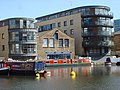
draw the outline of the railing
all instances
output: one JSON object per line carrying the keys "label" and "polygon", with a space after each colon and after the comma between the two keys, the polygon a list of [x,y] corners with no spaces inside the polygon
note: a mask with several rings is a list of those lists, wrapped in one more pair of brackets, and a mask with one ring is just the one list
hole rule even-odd
{"label": "railing", "polygon": [[101,32],[94,33],[90,32],[92,33],[87,32],[83,32],[82,35],[83,36],[113,36],[113,33],[107,32],[103,32],[105,31]]}
{"label": "railing", "polygon": [[112,12],[106,13],[101,13],[103,12],[98,13],[92,12],[94,13],[89,13],[85,14],[87,13],[82,13],[82,17],[93,16],[101,16],[113,18],[113,13]]}
{"label": "railing", "polygon": [[90,41],[92,42],[88,41],[90,42],[83,41],[83,46],[86,47],[101,46],[113,46],[115,44],[113,42],[107,41]]}
{"label": "railing", "polygon": [[100,21],[102,22],[96,21],[94,22],[96,23],[90,23],[92,22],[84,23],[86,22],[82,23],[83,28],[85,26],[99,26],[97,25],[102,26],[108,26],[113,27],[113,23],[112,22],[108,22]]}

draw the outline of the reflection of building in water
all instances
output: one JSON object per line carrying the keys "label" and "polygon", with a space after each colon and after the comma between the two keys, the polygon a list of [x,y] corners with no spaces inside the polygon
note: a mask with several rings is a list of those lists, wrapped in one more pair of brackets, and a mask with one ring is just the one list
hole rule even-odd
{"label": "reflection of building in water", "polygon": [[[53,76],[56,77],[70,77],[71,70],[71,68],[55,68],[47,70],[50,71],[51,75],[52,78]],[[91,70],[92,72],[91,67],[75,67],[73,68],[72,69],[76,74],[77,75],[87,76],[91,75]]]}
{"label": "reflection of building in water", "polygon": [[91,73],[91,67],[82,67],[81,69],[83,77],[84,76],[86,76],[84,75],[89,76]]}

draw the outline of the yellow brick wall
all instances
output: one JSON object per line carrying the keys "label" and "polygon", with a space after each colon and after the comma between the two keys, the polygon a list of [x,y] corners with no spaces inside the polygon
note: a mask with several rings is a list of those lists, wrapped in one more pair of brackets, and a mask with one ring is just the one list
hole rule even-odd
{"label": "yellow brick wall", "polygon": [[43,58],[41,59],[46,59],[47,57],[46,56],[46,52],[45,54],[46,50],[48,52],[72,52],[72,58],[74,58],[75,53],[74,42],[74,38],[72,38],[65,34],[59,30],[58,31],[58,35],[59,35],[58,39],[64,39],[62,40],[66,39],[70,39],[69,40],[70,47],[64,47],[60,48],[59,45],[59,40],[54,40],[55,45],[54,46],[56,47],[52,48],[48,47],[48,48],[43,47],[43,39],[46,38],[50,39],[51,38],[55,38],[53,36],[56,30],[55,28],[54,30],[46,31],[45,30],[46,34],[45,34],[42,36],[41,37],[38,33],[37,41],[37,45],[38,57]]}
{"label": "yellow brick wall", "polygon": [[[3,26],[5,27],[0,27],[0,57],[5,57],[6,61],[8,58],[8,53],[9,55],[8,51],[9,53],[8,40],[8,26]],[[5,51],[2,51],[2,45],[5,45]],[[4,32],[4,39],[2,39],[2,35]]]}

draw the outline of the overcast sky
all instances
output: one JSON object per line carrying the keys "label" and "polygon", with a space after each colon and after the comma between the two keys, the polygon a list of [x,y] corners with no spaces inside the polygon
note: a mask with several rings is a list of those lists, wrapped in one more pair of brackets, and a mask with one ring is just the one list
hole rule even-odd
{"label": "overcast sky", "polygon": [[1,20],[14,17],[23,17],[34,18],[39,17],[45,15],[51,14],[57,12],[69,9],[82,6],[91,5],[102,5],[109,6],[111,9],[111,13],[112,11],[114,15],[114,19],[120,19],[120,0],[0,0],[0,11],[1,9],[0,16],[0,20]]}

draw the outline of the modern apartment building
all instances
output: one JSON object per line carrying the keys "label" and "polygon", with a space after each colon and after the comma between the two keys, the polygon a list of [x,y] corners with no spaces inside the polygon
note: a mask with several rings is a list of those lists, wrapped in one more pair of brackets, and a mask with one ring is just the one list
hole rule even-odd
{"label": "modern apartment building", "polygon": [[36,35],[37,29],[35,29],[34,23],[34,19],[28,18],[8,18],[10,19],[1,20],[0,23],[0,57],[5,57],[5,61],[6,60],[9,58],[11,58],[17,60],[23,60],[34,59],[32,60],[36,59],[37,55],[37,46]]}
{"label": "modern apartment building", "polygon": [[42,32],[38,33],[37,38],[37,44],[38,58],[39,60],[54,59],[65,59],[65,58],[69,59],[74,58],[75,53],[74,42],[74,38],[70,37],[70,36],[65,34],[65,33],[60,30],[56,28],[55,29]]}
{"label": "modern apartment building", "polygon": [[39,17],[36,18],[37,22],[36,24],[38,27],[38,32],[42,32],[47,30],[51,30],[54,28],[58,28],[62,30],[63,30],[63,32],[69,35],[74,38],[75,38],[75,54],[78,55],[83,55],[87,56],[94,57],[94,59],[98,59],[98,57],[102,57],[105,55],[110,55],[112,44],[113,46],[112,38],[113,34],[112,33],[113,24],[112,24],[111,20],[113,17],[112,13],[110,12],[110,8],[106,6],[99,6],[95,5],[97,6],[84,6],[71,9],[55,13]]}
{"label": "modern apartment building", "polygon": [[120,19],[116,19],[115,21],[114,19],[114,30],[115,32],[120,30]]}

